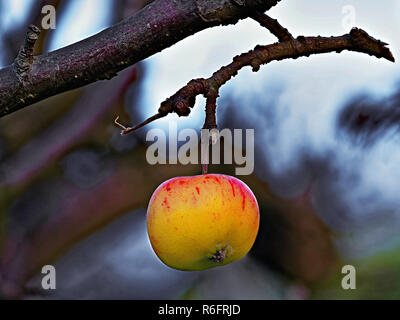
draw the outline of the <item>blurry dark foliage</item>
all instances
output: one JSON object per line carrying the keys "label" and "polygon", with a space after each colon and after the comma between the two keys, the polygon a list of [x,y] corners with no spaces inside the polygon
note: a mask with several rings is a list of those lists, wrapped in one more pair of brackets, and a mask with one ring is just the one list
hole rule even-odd
{"label": "blurry dark foliage", "polygon": [[390,135],[398,136],[400,127],[400,90],[396,90],[394,93],[387,97],[381,98],[376,98],[370,95],[366,94],[354,98],[345,105],[338,116],[338,131],[346,133],[355,143],[366,147],[371,146],[381,139]]}

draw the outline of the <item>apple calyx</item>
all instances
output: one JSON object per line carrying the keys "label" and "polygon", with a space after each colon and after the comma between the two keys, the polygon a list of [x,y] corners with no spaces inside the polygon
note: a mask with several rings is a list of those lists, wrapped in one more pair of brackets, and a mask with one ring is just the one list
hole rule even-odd
{"label": "apple calyx", "polygon": [[228,245],[223,248],[216,251],[215,254],[210,257],[209,260],[219,263],[222,263],[227,257],[232,250],[232,248]]}

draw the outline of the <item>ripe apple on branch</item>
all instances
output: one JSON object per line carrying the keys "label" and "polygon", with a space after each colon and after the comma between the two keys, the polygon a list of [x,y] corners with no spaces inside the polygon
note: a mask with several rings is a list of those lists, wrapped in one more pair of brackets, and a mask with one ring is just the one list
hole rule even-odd
{"label": "ripe apple on branch", "polygon": [[[161,184],[154,193],[148,206],[147,219],[148,232],[152,246],[157,255],[166,265],[181,270],[202,270],[227,264],[243,257],[251,248],[256,238],[259,225],[259,213],[257,201],[249,188],[238,179],[228,176],[207,174],[207,161],[203,161],[203,176],[185,177],[174,178]],[[232,63],[218,70],[208,79],[194,79],[176,93],[162,103],[157,113],[142,123],[134,127],[127,127],[119,123],[117,118],[114,123],[123,129],[120,135],[125,135],[171,113],[175,113],[179,116],[188,116],[195,103],[196,97],[201,94],[206,98],[205,119],[203,129],[212,131],[213,143],[218,137],[216,117],[216,104],[220,88],[246,66],[250,66],[255,73],[262,65],[273,61],[335,51],[349,50],[361,52],[394,62],[393,55],[384,43],[369,36],[364,30],[353,28],[347,36],[325,38],[300,36],[296,40],[289,31],[264,13],[255,11],[250,16],[276,36],[280,42],[265,46],[258,46],[253,50],[235,57]],[[205,150],[209,150],[209,140],[202,144]],[[242,196],[242,205],[238,199],[239,191]],[[205,151],[206,159],[209,155]]]}
{"label": "ripe apple on branch", "polygon": [[[252,18],[278,38],[278,43],[257,46],[252,50],[235,57],[230,64],[221,68],[208,78],[194,79],[162,103],[157,114],[131,129],[115,121],[125,135],[171,113],[175,113],[179,116],[188,116],[195,104],[196,96],[203,95],[206,99],[206,114],[203,129],[217,130],[216,106],[220,88],[235,76],[243,67],[250,66],[255,73],[262,65],[285,59],[304,57],[317,54],[347,50],[364,53],[394,62],[394,58],[386,43],[373,38],[363,30],[354,27],[349,34],[335,37],[295,37],[275,20],[263,13],[278,4],[281,0],[175,0],[155,0],[132,16],[96,35],[67,47],[36,57],[34,47],[38,44],[40,29],[34,26],[29,27],[25,40],[13,64],[0,69],[0,118],[51,96],[101,80],[112,78],[120,71],[158,52],[195,33],[207,28],[235,23],[244,18]],[[251,248],[258,229],[258,209],[256,200],[249,189],[236,178],[207,174],[207,166],[203,165],[203,176],[175,178],[171,183],[171,190],[164,190],[164,183],[157,189],[149,204],[148,223],[150,237],[154,248],[163,261],[176,268],[188,270],[197,270],[225,264],[240,258]],[[221,222],[213,223],[214,213],[217,221],[220,217]],[[234,185],[230,192],[231,181]]]}

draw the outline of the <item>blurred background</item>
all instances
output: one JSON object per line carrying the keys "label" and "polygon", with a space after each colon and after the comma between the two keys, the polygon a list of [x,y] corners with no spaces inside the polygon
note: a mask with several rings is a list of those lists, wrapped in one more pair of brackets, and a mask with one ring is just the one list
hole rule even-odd
{"label": "blurred background", "polygon": [[[255,170],[252,175],[238,177],[250,186],[258,200],[261,213],[260,233],[252,250],[244,259],[224,267],[200,272],[179,272],[164,266],[152,251],[146,232],[145,216],[147,204],[154,189],[169,177],[201,174],[200,165],[149,165],[146,161],[146,132],[152,128],[168,129],[168,121],[177,121],[179,129],[190,128],[200,130],[204,120],[204,99],[199,99],[188,119],[172,115],[130,135],[121,137],[113,121],[118,113],[124,123],[137,123],[156,112],[160,103],[193,78],[207,77],[238,54],[252,49],[255,45],[275,42],[275,38],[255,22],[247,19],[236,25],[205,30],[124,71],[110,81],[103,81],[56,96],[0,119],[0,298],[41,299],[388,299],[400,299],[400,138],[400,86],[399,65],[360,54],[344,52],[271,63],[256,74],[247,69],[222,88],[218,106],[218,123],[220,128],[255,128]],[[133,0],[0,0],[0,66],[6,66],[14,60],[30,22],[40,25],[42,7],[49,3],[57,8],[56,29],[42,32],[36,51],[40,54],[63,47],[92,35],[134,13],[151,1]],[[395,58],[400,59],[400,1],[349,0],[345,1],[284,0],[269,12],[295,35],[342,35],[356,25],[389,44]],[[57,272],[57,291],[41,290],[41,267],[47,264],[55,265]],[[343,290],[341,269],[346,264],[352,264],[357,270],[357,290]],[[234,175],[234,165],[210,165],[210,172]]]}

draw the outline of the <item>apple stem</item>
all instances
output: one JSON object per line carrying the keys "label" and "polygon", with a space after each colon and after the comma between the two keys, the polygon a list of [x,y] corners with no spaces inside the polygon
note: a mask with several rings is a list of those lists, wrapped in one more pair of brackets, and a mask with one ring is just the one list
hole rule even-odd
{"label": "apple stem", "polygon": [[208,134],[206,134],[202,129],[202,145],[201,143],[202,149],[201,158],[202,158],[201,162],[202,166],[202,174],[204,175],[208,173],[209,152],[209,139]]}
{"label": "apple stem", "polygon": [[202,164],[202,174],[205,175],[208,173],[208,164]]}
{"label": "apple stem", "polygon": [[207,89],[204,95],[206,98],[206,110],[205,108],[206,115],[204,124],[202,129],[202,133],[205,134],[203,130],[207,130],[207,138],[203,137],[202,169],[203,174],[207,174],[208,170],[209,155],[209,151],[210,139],[212,144],[215,144],[218,136],[217,132],[218,132],[217,128],[216,117],[216,102],[219,95],[219,90],[218,86],[208,85]]}

